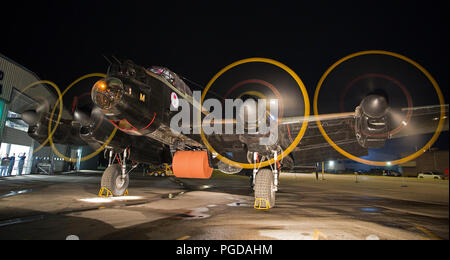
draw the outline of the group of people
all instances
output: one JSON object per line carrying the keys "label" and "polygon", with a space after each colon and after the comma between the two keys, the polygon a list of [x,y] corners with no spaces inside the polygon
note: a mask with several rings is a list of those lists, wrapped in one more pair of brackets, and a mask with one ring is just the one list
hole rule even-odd
{"label": "group of people", "polygon": [[[1,158],[0,167],[0,176],[11,176],[14,166],[16,159],[15,153],[13,153],[11,157],[7,154]],[[18,164],[18,170],[17,175],[21,175],[23,170],[26,157],[26,153],[22,153],[17,156],[19,161]]]}

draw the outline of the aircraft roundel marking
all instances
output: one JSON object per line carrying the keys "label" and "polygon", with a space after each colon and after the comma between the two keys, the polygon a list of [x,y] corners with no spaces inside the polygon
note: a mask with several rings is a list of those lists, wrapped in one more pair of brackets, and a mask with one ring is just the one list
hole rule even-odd
{"label": "aircraft roundel marking", "polygon": [[174,92],[172,92],[171,95],[171,104],[174,108],[178,108],[179,106],[179,99],[176,93]]}

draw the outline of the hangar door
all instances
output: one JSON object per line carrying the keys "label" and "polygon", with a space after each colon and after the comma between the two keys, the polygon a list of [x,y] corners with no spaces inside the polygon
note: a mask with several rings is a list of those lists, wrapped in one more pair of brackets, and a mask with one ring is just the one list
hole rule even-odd
{"label": "hangar door", "polygon": [[22,174],[26,174],[30,173],[31,169],[32,157],[31,159],[33,141],[26,132],[9,127],[5,127],[3,131],[3,136],[1,145],[0,149],[0,153],[2,157],[6,154],[10,156],[15,155],[16,158],[12,173],[12,175],[17,175],[19,162],[18,156],[25,152],[26,158]]}

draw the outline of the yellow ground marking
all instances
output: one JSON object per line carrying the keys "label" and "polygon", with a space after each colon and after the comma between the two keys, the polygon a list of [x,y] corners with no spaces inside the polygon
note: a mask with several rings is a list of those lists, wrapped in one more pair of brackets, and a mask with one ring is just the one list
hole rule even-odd
{"label": "yellow ground marking", "polygon": [[182,237],[181,237],[175,240],[186,240],[190,238],[190,236],[184,236]]}
{"label": "yellow ground marking", "polygon": [[[437,236],[430,231],[425,228],[421,226],[416,225],[416,228],[423,232],[424,233],[428,236],[433,240],[443,240]],[[430,240],[428,239],[424,238],[426,239],[424,240]]]}
{"label": "yellow ground marking", "polygon": [[326,235],[318,230],[316,229],[313,234],[312,237],[313,240],[320,240],[322,238],[326,240],[328,239]]}

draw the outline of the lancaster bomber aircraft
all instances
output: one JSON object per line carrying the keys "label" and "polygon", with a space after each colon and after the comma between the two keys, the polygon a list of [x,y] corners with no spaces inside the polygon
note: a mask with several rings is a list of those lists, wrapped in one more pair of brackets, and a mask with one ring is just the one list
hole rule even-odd
{"label": "lancaster bomber aircraft", "polygon": [[[214,168],[234,175],[244,169],[235,164],[228,164],[219,158],[217,153],[211,152],[202,140],[201,135],[193,132],[185,134],[172,131],[170,125],[171,120],[178,112],[180,100],[187,100],[193,108],[193,92],[178,75],[164,67],[145,68],[130,61],[112,63],[108,69],[106,78],[99,80],[92,88],[91,95],[94,107],[89,113],[76,109],[74,113],[74,120],[61,120],[52,138],[54,143],[82,145],[88,145],[97,150],[106,143],[105,150],[109,157],[109,167],[104,171],[101,181],[101,186],[107,188],[115,196],[123,196],[128,186],[130,172],[139,164],[151,165],[172,164],[175,177],[181,178],[209,178]],[[269,208],[275,206],[275,194],[278,189],[278,177],[281,169],[291,169],[296,166],[331,160],[346,159],[328,144],[319,130],[318,121],[337,146],[358,157],[367,155],[369,148],[382,148],[388,139],[434,132],[436,119],[441,117],[441,106],[414,107],[405,109],[414,121],[415,125],[408,125],[403,121],[404,131],[392,131],[397,127],[393,121],[389,102],[385,96],[378,94],[367,94],[353,113],[325,114],[318,116],[276,119],[269,115],[264,117],[246,117],[246,130],[277,119],[278,137],[275,142],[268,144],[260,144],[259,134],[217,134],[205,135],[208,142],[218,151],[230,160],[257,165],[262,162],[274,159],[274,163],[265,167],[255,167],[252,173],[255,198],[261,202],[263,207]],[[41,144],[48,136],[49,120],[56,121],[56,115],[51,120],[48,111],[39,111],[35,110],[23,111],[22,118],[29,126],[28,134]],[[292,142],[295,134],[300,132],[304,120],[308,121],[308,127],[300,143],[284,158],[279,157]],[[248,98],[243,104],[244,108],[248,104],[247,100],[257,100],[257,96]],[[250,109],[238,110],[248,114],[257,112]],[[443,130],[448,132],[448,122],[446,118]],[[114,129],[117,129],[113,138],[108,140]],[[448,105],[445,105],[445,115],[448,116]],[[202,109],[202,118],[209,112]]]}

